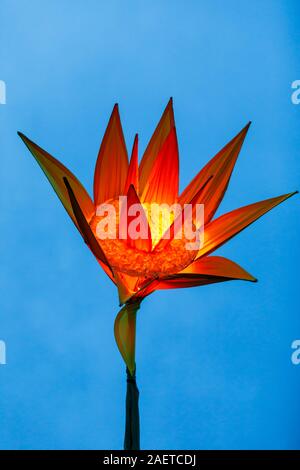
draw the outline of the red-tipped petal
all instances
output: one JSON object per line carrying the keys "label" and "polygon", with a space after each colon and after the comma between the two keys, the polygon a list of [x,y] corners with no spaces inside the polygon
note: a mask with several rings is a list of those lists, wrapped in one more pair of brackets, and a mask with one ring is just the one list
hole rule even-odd
{"label": "red-tipped petal", "polygon": [[97,240],[94,235],[84,215],[78,202],[71,186],[67,178],[65,176],[63,179],[68,193],[74,214],[79,228],[85,241],[90,248],[95,257],[103,263],[108,267],[110,266],[103,251]]}
{"label": "red-tipped petal", "polygon": [[[127,203],[122,205],[121,209],[119,234],[121,238],[125,238],[129,247],[149,252],[151,251],[152,245],[151,232],[145,212],[139,198],[133,185],[130,185],[127,195]],[[141,238],[136,238],[132,236],[131,231],[132,230],[140,233]],[[137,219],[139,223],[137,228],[136,223]],[[132,229],[136,227],[136,230]]]}
{"label": "red-tipped petal", "polygon": [[226,190],[235,164],[250,125],[250,122],[199,172],[179,197],[179,203],[183,204],[189,201],[196,194],[198,189],[212,173],[214,176],[197,201],[200,204],[204,204],[205,209],[204,216],[205,223],[211,220],[224,196]]}
{"label": "red-tipped petal", "polygon": [[255,278],[240,266],[236,263],[230,260],[223,257],[217,256],[208,256],[197,260],[192,263],[186,268],[180,272],[176,276],[183,278],[187,278],[191,279],[195,277],[196,278],[199,276],[209,276],[225,278],[235,280],[245,280],[255,282],[257,278]]}
{"label": "red-tipped petal", "polygon": [[94,202],[96,206],[112,198],[115,198],[124,193],[124,188],[128,170],[128,157],[118,109],[118,105],[115,105],[112,112],[110,119],[101,144],[96,164],[94,178]]}
{"label": "red-tipped petal", "polygon": [[43,171],[74,223],[78,226],[63,178],[67,177],[71,184],[75,195],[80,204],[83,213],[86,219],[90,220],[95,211],[94,209],[94,205],[86,190],[79,181],[65,166],[52,156],[21,133],[19,132],[18,134],[32,154]]}
{"label": "red-tipped petal", "polygon": [[229,240],[248,226],[267,212],[288,198],[295,194],[295,192],[255,203],[235,210],[223,215],[210,223],[205,227],[204,234],[204,243],[197,256],[197,259],[212,252]]}
{"label": "red-tipped petal", "polygon": [[124,190],[124,194],[128,194],[127,193],[131,184],[132,185],[134,186],[137,193],[139,193],[139,180],[138,159],[138,134],[135,135],[135,136],[130,162],[128,169],[128,172]]}
{"label": "red-tipped petal", "polygon": [[155,203],[160,204],[165,203],[171,205],[176,202],[178,197],[179,177],[179,159],[177,137],[175,127],[172,127],[169,134],[157,155],[156,159],[150,172],[141,197],[142,202]]}
{"label": "red-tipped petal", "polygon": [[140,300],[139,302],[131,303],[127,304],[121,309],[116,318],[114,326],[114,332],[116,343],[125,363],[130,371],[131,375],[133,375],[135,370],[135,350],[136,328],[136,314],[140,306]]}
{"label": "red-tipped petal", "polygon": [[151,138],[143,156],[140,166],[139,179],[140,177],[140,194],[142,194],[147,183],[147,181],[152,170],[155,160],[171,130],[174,126],[174,116],[172,98],[171,98],[168,103],[162,116]]}

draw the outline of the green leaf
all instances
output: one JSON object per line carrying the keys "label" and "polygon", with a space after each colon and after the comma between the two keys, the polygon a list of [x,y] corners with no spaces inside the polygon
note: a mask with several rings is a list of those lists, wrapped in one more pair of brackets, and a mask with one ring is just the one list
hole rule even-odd
{"label": "green leaf", "polygon": [[114,329],[114,333],[116,342],[119,350],[129,370],[131,375],[133,376],[135,371],[135,350],[136,328],[136,313],[140,307],[141,300],[137,302],[125,304],[118,314],[115,320]]}

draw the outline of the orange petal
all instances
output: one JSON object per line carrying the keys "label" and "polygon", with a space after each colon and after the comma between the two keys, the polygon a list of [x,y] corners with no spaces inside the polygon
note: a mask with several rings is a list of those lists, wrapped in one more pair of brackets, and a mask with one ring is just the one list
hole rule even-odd
{"label": "orange petal", "polygon": [[197,256],[197,259],[215,250],[229,240],[267,212],[282,202],[296,193],[298,191],[284,195],[269,199],[246,206],[243,207],[223,215],[210,223],[205,227],[204,234],[204,243]]}
{"label": "orange petal", "polygon": [[131,184],[132,185],[134,186],[137,193],[139,193],[139,185],[138,164],[138,134],[135,135],[135,136],[130,162],[128,169],[128,172],[124,190],[124,194],[128,194],[127,193]]}
{"label": "orange petal", "polygon": [[127,304],[121,309],[116,318],[114,326],[114,333],[116,342],[119,350],[131,374],[133,375],[135,370],[135,353],[136,331],[136,313],[140,307],[140,300],[138,302]]}
{"label": "orange petal", "polygon": [[[122,233],[122,238],[125,238],[127,242],[127,245],[138,250],[148,251],[147,252],[151,251],[152,245],[151,233],[146,214],[141,203],[139,198],[133,185],[130,185],[127,195],[127,204],[123,204],[121,208],[120,223],[120,233]],[[140,230],[141,235],[145,233],[145,238],[137,238],[135,239],[130,236],[130,224],[138,217],[140,224]],[[140,215],[129,215],[130,208],[134,205],[138,206],[137,207],[137,211]]]}
{"label": "orange petal", "polygon": [[97,206],[112,198],[116,198],[123,193],[127,175],[128,167],[128,157],[117,104],[116,104],[113,109],[110,119],[101,144],[96,164],[94,178],[94,201],[96,206]]}
{"label": "orange petal", "polygon": [[105,265],[109,267],[109,264],[103,251],[97,240],[94,235],[79,205],[72,188],[67,178],[65,176],[63,179],[68,192],[73,211],[79,228],[85,241],[97,259],[104,263]]}
{"label": "orange petal", "polygon": [[160,149],[150,172],[141,197],[142,202],[155,203],[160,204],[165,203],[170,205],[176,202],[178,197],[179,177],[179,157],[176,130],[173,126]]}
{"label": "orange petal", "polygon": [[255,278],[240,266],[232,261],[225,258],[212,256],[210,257],[205,257],[192,263],[187,268],[175,275],[153,281],[147,285],[141,291],[136,293],[133,299],[143,298],[157,290],[163,290],[170,289],[194,287],[233,280],[244,280],[256,282]]}
{"label": "orange petal", "polygon": [[240,280],[256,281],[256,278],[255,278],[236,263],[230,260],[223,257],[217,256],[207,256],[193,262],[186,268],[180,272],[176,276],[183,278],[191,279],[195,277],[202,276],[206,277],[208,276],[217,277]]}
{"label": "orange petal", "polygon": [[142,194],[146,185],[149,176],[152,170],[155,160],[171,130],[175,126],[174,119],[172,97],[168,103],[162,116],[151,138],[143,156],[140,166],[140,194]]}
{"label": "orange petal", "polygon": [[209,176],[213,174],[214,176],[197,202],[200,204],[204,204],[204,217],[205,223],[211,220],[219,205],[222,200],[227,187],[235,164],[250,125],[250,122],[216,155],[200,172],[199,172],[179,197],[179,203],[182,204],[186,203],[193,198],[198,189]]}
{"label": "orange petal", "polygon": [[19,131],[18,134],[22,139],[44,172],[46,176],[74,223],[78,226],[77,223],[63,178],[66,177],[71,182],[74,193],[80,204],[83,213],[86,219],[89,221],[94,213],[95,212],[93,203],[85,189],[74,175],[63,165],[57,160],[21,133]]}

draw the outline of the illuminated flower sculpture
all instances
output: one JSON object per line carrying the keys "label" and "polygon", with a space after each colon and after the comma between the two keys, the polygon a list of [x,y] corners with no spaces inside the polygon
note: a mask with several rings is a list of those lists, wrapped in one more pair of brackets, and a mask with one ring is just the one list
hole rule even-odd
{"label": "illuminated flower sculpture", "polygon": [[[292,195],[291,193],[252,204],[235,210],[212,220],[227,188],[236,161],[248,129],[249,124],[220,151],[195,177],[182,193],[178,195],[179,179],[179,164],[178,149],[172,104],[170,100],[138,166],[138,136],[134,141],[131,157],[129,162],[117,104],[113,110],[98,155],[94,178],[94,202],[74,175],[58,161],[22,134],[19,134],[39,164],[86,243],[105,272],[118,288],[120,303],[123,307],[116,318],[114,329],[116,342],[127,367],[126,423],[124,449],[139,449],[138,391],[135,379],[135,332],[136,314],[143,299],[155,290],[191,287],[232,280],[256,281],[255,278],[234,262],[220,256],[210,256],[215,250],[265,213]],[[190,209],[192,232],[199,243],[191,244],[184,230],[183,217],[185,206]],[[154,205],[162,207],[158,217],[154,217],[150,208]],[[200,222],[195,217],[199,205],[205,209]],[[131,211],[131,207],[138,207],[138,211]],[[176,210],[168,211],[175,204]]]}

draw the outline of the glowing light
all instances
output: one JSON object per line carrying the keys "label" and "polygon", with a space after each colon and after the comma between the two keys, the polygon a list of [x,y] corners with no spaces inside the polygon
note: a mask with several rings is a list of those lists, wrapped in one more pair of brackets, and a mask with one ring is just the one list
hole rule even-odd
{"label": "glowing light", "polygon": [[[101,242],[101,245],[112,268],[123,273],[133,276],[141,276],[150,278],[175,274],[189,265],[199,250],[188,250],[185,245],[190,241],[185,238],[183,229],[180,238],[171,240],[167,247],[161,251],[153,251],[149,252],[128,247],[127,241],[115,236],[119,231],[120,218],[119,213],[120,204],[118,199],[108,201],[104,204],[108,207],[109,205],[113,206],[116,210],[102,215],[94,215],[90,222],[90,226],[97,239]],[[149,203],[143,204],[151,232],[152,244],[153,249],[174,220],[174,211],[170,211],[167,206],[162,206],[158,212],[157,206],[152,207]],[[106,230],[106,234],[99,233],[99,227]],[[105,226],[101,224],[105,220]]]}

